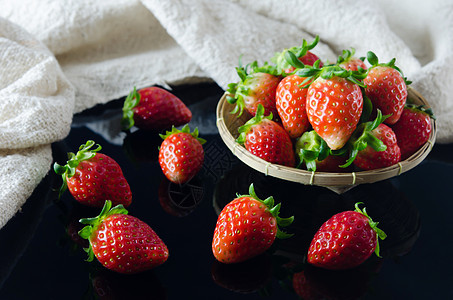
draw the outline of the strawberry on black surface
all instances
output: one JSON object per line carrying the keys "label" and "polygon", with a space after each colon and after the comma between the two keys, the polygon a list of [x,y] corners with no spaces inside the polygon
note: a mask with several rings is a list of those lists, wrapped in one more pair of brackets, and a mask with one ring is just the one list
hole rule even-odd
{"label": "strawberry on black surface", "polygon": [[108,269],[119,273],[130,274],[139,273],[153,268],[162,264],[168,259],[169,253],[167,246],[165,244],[149,225],[134,216],[127,215],[128,211],[121,205],[113,207],[111,201],[106,201],[104,206],[99,216],[92,218],[81,219],[80,223],[87,225],[79,231],[81,237],[89,240],[90,246],[86,250],[88,254],[88,261],[92,261],[96,257],[101,264]]}
{"label": "strawberry on black surface", "polygon": [[71,152],[67,154],[69,158],[66,165],[54,164],[54,169],[57,174],[62,176],[63,182],[59,192],[60,197],[67,188],[77,201],[85,205],[95,207],[103,207],[105,200],[111,200],[115,205],[120,204],[126,207],[130,205],[132,201],[132,196],[130,187],[122,172],[121,168],[115,160],[104,154],[98,152],[103,148],[99,145],[94,149],[92,149],[96,142],[90,140],[85,144],[81,145],[78,152],[75,154]]}
{"label": "strawberry on black surface", "polygon": [[383,231],[376,227],[378,223],[373,221],[367,214],[365,209],[362,210],[357,206],[361,203],[355,203],[356,210],[342,212],[334,215],[322,225],[313,238],[308,251],[307,262],[315,266],[327,269],[338,270],[350,269],[358,266],[367,260],[374,252],[379,256],[379,247],[378,238],[385,239],[386,235]]}
{"label": "strawberry on black surface", "polygon": [[123,130],[128,130],[134,126],[141,129],[158,131],[168,129],[174,126],[178,126],[186,124],[192,119],[192,113],[184,103],[177,97],[168,91],[158,87],[149,87],[138,90],[134,89],[127,97],[124,103],[123,110],[123,117],[121,122]]}
{"label": "strawberry on black surface", "polygon": [[291,236],[279,229],[279,226],[284,227],[289,225],[293,222],[293,218],[279,218],[279,212],[281,204],[274,205],[274,201],[273,197],[269,197],[264,200],[259,199],[254,190],[253,184],[251,184],[249,190],[249,195],[239,195],[224,207],[220,213],[215,228],[212,243],[212,251],[216,259],[223,263],[237,263],[242,262],[259,255],[271,247],[276,238],[287,238]]}

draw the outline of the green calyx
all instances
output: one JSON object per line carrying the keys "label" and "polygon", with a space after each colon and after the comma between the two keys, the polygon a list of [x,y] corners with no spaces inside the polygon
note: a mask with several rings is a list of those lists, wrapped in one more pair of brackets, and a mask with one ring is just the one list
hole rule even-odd
{"label": "green calyx", "polygon": [[298,167],[299,169],[304,162],[308,171],[316,171],[316,161],[321,161],[325,159],[330,153],[330,149],[325,141],[313,130],[306,132],[300,137],[296,140],[295,147],[296,153],[299,158],[299,163]]}
{"label": "green calyx", "polygon": [[431,108],[426,108],[426,106],[424,105],[419,105],[406,103],[405,106],[407,108],[411,110],[423,113],[429,116],[431,119],[436,120],[436,118]]}
{"label": "green calyx", "polygon": [[298,58],[302,57],[307,54],[308,51],[313,49],[317,45],[319,41],[319,36],[316,36],[314,40],[309,44],[304,38],[301,46],[292,47],[284,50],[284,51],[275,54],[275,56],[270,60],[276,65],[278,73],[284,76],[289,75],[283,71],[292,66],[297,69],[306,67]]}
{"label": "green calyx", "polygon": [[257,60],[242,67],[242,55],[239,59],[239,66],[235,68],[240,79],[240,81],[236,83],[229,83],[226,92],[228,93],[226,97],[227,101],[231,104],[236,104],[235,108],[231,112],[231,114],[239,113],[238,117],[242,115],[245,105],[244,98],[248,97],[252,92],[253,88],[259,80],[258,76],[255,74],[261,73],[265,73],[276,76],[280,76],[275,66],[270,65],[266,62],[261,66],[259,66]]}
{"label": "green calyx", "polygon": [[134,118],[134,113],[133,108],[134,108],[139,104],[141,95],[137,92],[136,87],[134,87],[133,91],[129,93],[124,102],[122,110],[123,112],[121,123],[122,130],[126,131],[133,127],[135,123]]}
{"label": "green calyx", "polygon": [[371,217],[367,214],[366,209],[364,207],[362,211],[359,207],[359,205],[364,203],[360,202],[359,202],[355,204],[355,211],[362,214],[368,218],[370,227],[375,231],[377,235],[375,252],[378,257],[381,257],[380,254],[379,239],[384,240],[387,236],[384,231],[383,231],[376,226],[380,223],[378,222],[374,222]]}
{"label": "green calyx", "polygon": [[327,65],[320,68],[319,66],[320,62],[318,59],[313,66],[306,66],[300,69],[296,69],[295,74],[301,77],[307,78],[301,84],[302,88],[308,88],[311,82],[320,77],[324,79],[330,79],[336,77],[344,78],[354,83],[363,88],[365,87],[363,80],[366,76],[366,70],[360,68],[357,71],[347,70],[337,65]]}
{"label": "green calyx", "polygon": [[[335,63],[338,65],[347,62],[353,58],[355,54],[355,48],[351,48],[351,50],[343,50],[341,55],[337,58],[337,62]],[[367,58],[364,57],[360,57],[359,59],[363,61]]]}
{"label": "green calyx", "polygon": [[266,205],[266,210],[270,212],[273,217],[275,217],[277,224],[277,232],[276,237],[280,239],[284,239],[293,236],[293,234],[289,234],[281,230],[280,227],[286,227],[290,225],[294,220],[294,216],[289,217],[287,218],[283,218],[279,217],[280,210],[281,206],[281,202],[274,206],[274,198],[271,196],[263,200],[258,197],[255,192],[253,182],[249,187],[249,195],[237,195],[237,197],[245,197],[249,196],[258,201]]}
{"label": "green calyx", "polygon": [[193,137],[199,142],[203,145],[207,141],[204,139],[199,137],[199,133],[198,128],[195,128],[193,132],[192,133],[188,124],[186,124],[181,129],[177,129],[175,126],[172,126],[172,130],[170,131],[166,131],[166,134],[159,134],[162,139],[166,139],[168,137],[173,134],[180,133],[187,133],[191,135]]}
{"label": "green calyx", "polygon": [[[122,204],[116,206],[112,208],[112,203],[110,200],[106,200],[104,205],[100,213],[97,217],[80,219],[79,222],[87,226],[83,227],[78,233],[82,238],[89,240],[92,235],[97,229],[97,227],[101,224],[103,220],[109,216],[119,214],[129,214]],[[88,254],[87,261],[93,261],[94,257],[94,253],[90,243],[89,247],[84,249]]]}
{"label": "green calyx", "polygon": [[356,157],[359,152],[363,150],[368,146],[372,147],[376,151],[384,151],[388,148],[382,141],[375,136],[372,132],[375,129],[386,119],[391,115],[387,115],[383,116],[380,110],[378,108],[377,112],[377,116],[375,120],[366,122],[359,125],[353,133],[351,137],[343,148],[338,150],[336,154],[340,154],[349,151],[349,157],[345,164],[340,166],[341,167],[345,168],[352,164]]}
{"label": "green calyx", "polygon": [[368,70],[368,71],[377,66],[389,67],[394,69],[398,71],[402,76],[403,77],[406,84],[406,85],[410,85],[412,82],[408,80],[407,79],[404,75],[401,69],[395,65],[396,59],[397,58],[393,58],[387,63],[380,63],[378,58],[376,54],[372,51],[368,51],[367,54],[366,58],[370,64],[371,66]]}
{"label": "green calyx", "polygon": [[263,106],[264,105],[258,104],[256,114],[253,118],[249,119],[246,123],[238,128],[239,136],[236,140],[239,144],[244,144],[246,140],[246,135],[250,130],[251,127],[261,123],[262,120],[267,119],[272,120],[273,116],[271,112],[268,116],[264,116],[264,112],[265,110]]}
{"label": "green calyx", "polygon": [[[86,144],[82,144],[79,148],[79,151],[75,154],[71,152],[68,153],[68,162],[64,165],[60,165],[55,162],[54,165],[54,170],[57,175],[61,175],[63,180],[63,184],[60,188],[59,195],[59,199],[67,188],[67,178],[71,178],[75,173],[76,169],[80,162],[93,158],[99,150],[103,149],[99,144],[95,144],[95,142],[91,140],[87,140]],[[96,148],[92,149],[93,146],[96,146]]]}

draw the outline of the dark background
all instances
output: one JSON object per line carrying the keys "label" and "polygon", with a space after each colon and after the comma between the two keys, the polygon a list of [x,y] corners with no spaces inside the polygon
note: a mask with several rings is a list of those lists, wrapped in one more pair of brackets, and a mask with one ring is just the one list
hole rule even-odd
{"label": "dark background", "polygon": [[[172,185],[164,178],[157,161],[157,149],[161,141],[156,133],[137,131],[127,134],[119,132],[118,127],[123,99],[115,100],[75,116],[71,132],[65,140],[52,145],[55,161],[62,163],[66,162],[66,152],[75,151],[90,138],[104,147],[101,152],[114,158],[120,165],[130,185],[134,198],[128,212],[148,223],[168,246],[171,255],[166,263],[148,272],[133,276],[119,275],[102,268],[97,262],[88,263],[81,242],[73,239],[68,232],[76,232],[79,218],[96,216],[100,210],[81,207],[67,191],[58,202],[57,191],[62,179],[50,171],[20,211],[0,232],[0,299],[128,299],[300,299],[292,286],[293,275],[303,272],[306,278],[305,291],[310,291],[314,299],[395,299],[453,299],[452,242],[452,158],[453,145],[435,145],[431,153],[419,166],[397,177],[376,183],[358,186],[343,194],[339,195],[324,188],[287,182],[261,174],[244,165],[224,145],[215,127],[215,108],[223,92],[216,84],[199,84],[175,88],[173,92],[187,104],[194,114],[190,128],[199,127],[200,137],[206,138],[204,167],[193,180],[183,186]],[[266,253],[246,263],[237,265],[223,265],[215,261],[211,251],[211,242],[218,211],[238,193],[247,194],[250,183],[254,183],[256,192],[262,198],[273,195],[277,202],[282,202],[281,217],[295,215],[295,222],[287,231],[296,234],[293,238],[276,242]],[[318,227],[334,213],[353,209],[354,202],[364,202],[368,212],[389,237],[381,243],[382,260],[374,256],[359,268],[344,272],[323,271],[308,267],[303,260],[310,241]],[[172,200],[163,201],[159,193]]]}

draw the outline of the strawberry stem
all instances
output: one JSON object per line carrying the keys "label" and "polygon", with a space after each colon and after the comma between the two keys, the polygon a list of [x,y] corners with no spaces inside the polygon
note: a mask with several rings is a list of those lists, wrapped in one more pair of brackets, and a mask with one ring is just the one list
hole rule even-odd
{"label": "strawberry stem", "polygon": [[380,223],[378,222],[374,222],[371,217],[367,214],[366,209],[364,207],[362,211],[359,207],[360,204],[363,204],[363,202],[357,202],[355,205],[355,211],[360,213],[366,216],[369,220],[369,224],[371,228],[375,231],[377,235],[375,252],[377,256],[381,258],[380,254],[379,239],[384,240],[387,236],[384,231],[383,231],[376,226]]}
{"label": "strawberry stem", "polygon": [[134,108],[139,104],[141,96],[140,95],[137,91],[135,85],[133,91],[130,92],[126,98],[122,108],[123,114],[123,116],[121,122],[121,126],[124,131],[128,130],[133,127],[135,123],[134,118],[134,113],[133,108]]}
{"label": "strawberry stem", "polygon": [[[79,151],[75,154],[71,152],[68,153],[68,162],[64,165],[59,165],[56,161],[54,164],[54,170],[57,175],[61,175],[63,180],[62,186],[60,187],[58,199],[59,197],[59,200],[67,188],[67,179],[72,177],[75,173],[77,167],[82,161],[90,159],[95,156],[97,152],[103,148],[99,144],[95,144],[95,142],[91,140],[87,140],[86,144],[82,144],[79,148]],[[94,145],[98,147],[94,149],[91,149]]]}
{"label": "strawberry stem", "polygon": [[188,124],[186,124],[180,129],[178,129],[174,126],[172,126],[172,130],[170,131],[166,131],[166,134],[159,134],[159,136],[163,139],[165,139],[171,135],[177,133],[187,133],[189,134],[197,140],[203,145],[207,141],[204,139],[199,137],[199,133],[198,128],[195,128],[193,132],[190,131],[190,128]]}

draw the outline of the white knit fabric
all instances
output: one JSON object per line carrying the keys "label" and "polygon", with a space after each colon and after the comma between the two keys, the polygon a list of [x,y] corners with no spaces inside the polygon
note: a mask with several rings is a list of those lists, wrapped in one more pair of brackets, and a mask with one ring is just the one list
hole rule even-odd
{"label": "white knit fabric", "polygon": [[357,55],[362,56],[369,50],[375,52],[383,63],[395,57],[398,65],[413,82],[412,86],[427,98],[437,117],[439,143],[453,143],[453,73],[450,66],[453,62],[453,2],[446,0],[422,1],[354,0],[262,0],[258,1],[240,0],[95,0],[0,0],[0,178],[0,228],[4,225],[18,210],[51,167],[50,143],[63,139],[69,132],[73,114],[102,103],[125,96],[133,86],[141,87],[157,84],[164,85],[214,80],[223,88],[238,79],[235,69],[241,54],[245,63],[255,60],[268,62],[275,52],[301,43],[303,39],[311,41],[316,34],[320,36],[320,43],[313,51],[325,61],[334,61],[343,49],[355,48]]}

